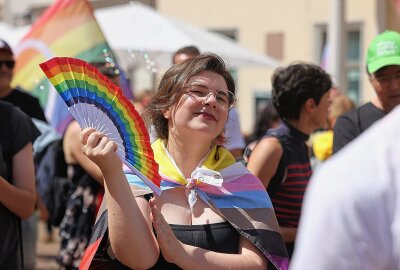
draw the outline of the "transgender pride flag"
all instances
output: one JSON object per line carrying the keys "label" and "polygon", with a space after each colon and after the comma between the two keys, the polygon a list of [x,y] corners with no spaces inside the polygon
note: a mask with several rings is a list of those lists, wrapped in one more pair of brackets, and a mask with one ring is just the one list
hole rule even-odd
{"label": "transgender pride flag", "polygon": [[[36,22],[17,47],[15,51],[17,63],[14,72],[13,86],[17,85],[39,98],[40,102],[46,109],[46,116],[48,120],[59,132],[63,132],[65,127],[72,118],[65,104],[50,84],[45,75],[39,67],[39,63],[45,62],[47,60],[56,56],[62,56],[79,58],[88,62],[112,62],[116,64],[116,61],[96,20],[89,4],[86,0],[57,0],[52,4]],[[123,91],[130,94],[132,95],[130,91]]]}

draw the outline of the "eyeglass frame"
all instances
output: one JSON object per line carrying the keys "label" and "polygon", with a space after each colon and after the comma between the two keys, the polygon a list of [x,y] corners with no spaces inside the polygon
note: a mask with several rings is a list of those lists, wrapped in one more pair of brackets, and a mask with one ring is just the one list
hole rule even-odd
{"label": "eyeglass frame", "polygon": [[[237,100],[235,94],[231,91],[227,89],[224,89],[212,90],[205,84],[203,83],[193,82],[183,86],[182,89],[188,89],[190,90],[185,93],[188,95],[192,97],[197,100],[198,99],[203,99],[203,102],[207,100],[210,96],[212,94],[217,102],[219,108],[223,110],[228,111],[233,108]],[[222,105],[218,102],[217,93],[221,91],[225,93],[225,90],[228,94],[227,95],[229,101],[230,101],[227,108],[220,106]],[[197,95],[190,91],[192,86],[196,86],[195,85],[203,87],[208,89],[208,93],[206,96],[202,97],[197,96]],[[232,98],[230,100],[229,94],[230,93]]]}
{"label": "eyeglass frame", "polygon": [[15,63],[17,63],[13,60],[0,60],[0,68],[4,65],[9,69],[13,69],[15,67]]}
{"label": "eyeglass frame", "polygon": [[397,73],[392,75],[389,75],[377,76],[373,74],[372,77],[375,81],[381,85],[381,87],[385,88],[389,86],[392,80],[394,80],[398,81],[399,84],[400,82],[400,72]]}

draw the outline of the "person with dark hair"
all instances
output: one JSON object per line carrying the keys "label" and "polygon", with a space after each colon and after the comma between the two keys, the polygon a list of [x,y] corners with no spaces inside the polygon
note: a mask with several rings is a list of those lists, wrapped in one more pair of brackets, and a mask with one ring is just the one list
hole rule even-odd
{"label": "person with dark hair", "polygon": [[254,149],[249,159],[248,169],[261,179],[271,198],[289,255],[293,252],[294,245],[301,209],[303,196],[312,172],[310,164],[309,151],[306,143],[311,133],[317,129],[325,127],[330,99],[330,90],[332,86],[331,78],[326,72],[316,65],[303,63],[297,63],[276,70],[272,78],[272,93],[273,103],[282,121],[279,127],[268,130]]}
{"label": "person with dark hair", "polygon": [[40,133],[36,128],[29,117],[9,103],[0,101],[0,204],[0,269],[13,269],[17,270],[24,269],[22,245],[21,224],[21,219],[25,219],[31,216],[34,212],[36,200],[35,178],[32,145],[33,141],[38,137]]}
{"label": "person with dark hair", "polygon": [[15,65],[14,55],[11,48],[5,41],[0,39],[0,100],[12,103],[15,107],[16,106],[29,116],[32,118],[35,118],[45,122],[47,121],[38,99],[18,88],[12,88],[11,83],[13,76],[13,69]]}
{"label": "person with dark hair", "polygon": [[172,58],[172,62],[174,65],[181,62],[193,57],[200,55],[200,50],[195,46],[187,46],[179,49],[174,53]]}
{"label": "person with dark hair", "polygon": [[333,149],[333,153],[337,152],[357,137],[374,123],[383,117],[392,110],[395,106],[400,104],[400,33],[387,30],[376,36],[369,45],[367,55],[367,71],[370,82],[377,95],[369,102],[354,110],[343,115],[338,118],[334,127]]}
{"label": "person with dark hair", "polygon": [[158,139],[152,145],[155,160],[159,165],[159,172],[162,177],[160,196],[151,193],[136,175],[123,173],[121,161],[115,153],[116,145],[103,134],[92,129],[85,129],[81,135],[82,148],[85,154],[101,168],[104,176],[107,211],[102,213],[97,223],[98,231],[104,233],[102,240],[95,237],[92,242],[97,251],[92,257],[92,246],[87,249],[88,259],[93,258],[89,265],[85,263],[82,269],[102,267],[108,262],[108,269],[200,269],[266,269],[269,259],[277,269],[287,269],[287,255],[272,208],[269,208],[268,196],[259,180],[255,177],[221,145],[224,141],[223,130],[228,117],[228,112],[235,103],[235,84],[222,59],[214,54],[203,54],[171,67],[163,76],[146,109],[148,125],[153,125]]}
{"label": "person with dark hair", "polygon": [[[37,119],[46,123],[46,118],[43,110],[39,103],[39,100],[22,89],[18,87],[14,89],[11,85],[14,73],[13,73],[15,62],[13,51],[7,42],[1,39],[0,40],[0,101],[9,102],[19,109],[31,118]],[[33,215],[26,219],[22,220],[21,225],[23,238],[24,260],[25,269],[31,269],[35,268],[36,256],[37,223],[37,217],[33,212]],[[45,209],[42,206],[39,193],[37,197],[38,199],[37,204],[40,209]]]}
{"label": "person with dark hair", "polygon": [[257,115],[257,118],[253,129],[253,133],[248,140],[249,142],[244,152],[243,157],[244,161],[247,162],[254,148],[258,142],[265,134],[268,129],[277,127],[280,123],[280,118],[272,102],[268,102],[260,111]]}

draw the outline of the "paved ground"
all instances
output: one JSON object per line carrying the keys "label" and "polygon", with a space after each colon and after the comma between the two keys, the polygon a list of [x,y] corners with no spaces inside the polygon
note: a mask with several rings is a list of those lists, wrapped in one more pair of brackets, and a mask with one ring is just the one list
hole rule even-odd
{"label": "paved ground", "polygon": [[59,269],[58,265],[55,261],[55,257],[59,249],[59,245],[58,230],[53,230],[53,234],[54,242],[47,242],[43,241],[45,234],[45,225],[43,222],[39,222],[38,227],[37,255],[36,268],[38,270],[57,270]]}

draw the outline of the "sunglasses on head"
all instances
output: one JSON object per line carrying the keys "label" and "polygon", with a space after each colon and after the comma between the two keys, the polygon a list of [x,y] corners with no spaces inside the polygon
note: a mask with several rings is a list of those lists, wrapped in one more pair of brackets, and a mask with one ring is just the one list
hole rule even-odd
{"label": "sunglasses on head", "polygon": [[11,69],[14,68],[15,64],[15,61],[11,60],[1,61],[0,59],[0,66],[1,68],[4,64],[7,68]]}

